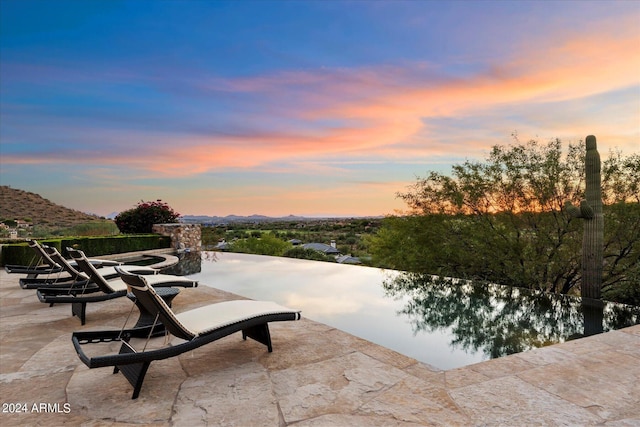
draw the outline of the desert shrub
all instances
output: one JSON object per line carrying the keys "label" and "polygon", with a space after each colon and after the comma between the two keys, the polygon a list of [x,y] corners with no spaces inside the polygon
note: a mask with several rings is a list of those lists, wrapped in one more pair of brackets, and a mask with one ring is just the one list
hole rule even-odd
{"label": "desert shrub", "polygon": [[122,212],[116,216],[115,221],[118,228],[122,233],[128,234],[151,233],[153,224],[176,223],[181,214],[176,212],[167,204],[159,200],[151,202],[146,202],[142,201],[134,208]]}
{"label": "desert shrub", "polygon": [[110,220],[99,220],[97,221],[93,221],[76,225],[70,228],[69,232],[65,235],[86,236],[99,236],[118,235],[118,229],[114,221]]}
{"label": "desert shrub", "polygon": [[201,229],[201,241],[203,248],[213,247],[222,239],[226,237],[225,229],[221,227],[203,226]]}
{"label": "desert shrub", "polygon": [[260,238],[252,237],[235,241],[231,245],[231,251],[234,252],[276,256],[280,256],[291,246],[289,243],[279,239],[270,233],[266,233]]}

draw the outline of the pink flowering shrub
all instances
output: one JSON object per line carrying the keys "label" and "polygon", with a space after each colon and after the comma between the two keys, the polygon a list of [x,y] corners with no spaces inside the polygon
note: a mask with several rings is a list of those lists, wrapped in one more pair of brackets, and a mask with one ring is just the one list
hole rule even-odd
{"label": "pink flowering shrub", "polygon": [[116,224],[121,233],[129,234],[142,233],[151,233],[153,224],[176,223],[181,214],[176,212],[167,204],[158,199],[158,200],[151,202],[140,201],[136,207],[119,213],[115,218]]}

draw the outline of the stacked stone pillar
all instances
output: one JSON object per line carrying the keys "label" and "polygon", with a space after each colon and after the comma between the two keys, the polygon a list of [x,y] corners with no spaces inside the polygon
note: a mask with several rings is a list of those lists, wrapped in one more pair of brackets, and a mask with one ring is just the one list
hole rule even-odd
{"label": "stacked stone pillar", "polygon": [[201,228],[200,224],[192,224],[172,223],[168,224],[154,224],[151,232],[171,237],[171,246],[178,251],[186,251],[199,252],[201,249]]}

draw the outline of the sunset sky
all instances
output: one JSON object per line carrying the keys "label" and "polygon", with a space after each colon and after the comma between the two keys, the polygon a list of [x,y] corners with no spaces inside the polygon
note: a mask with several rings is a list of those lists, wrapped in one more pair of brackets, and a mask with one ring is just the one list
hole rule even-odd
{"label": "sunset sky", "polygon": [[514,131],[522,142],[534,138],[544,142],[557,137],[569,144],[595,133],[602,156],[617,148],[625,154],[640,151],[640,1],[269,1],[57,1],[1,0],[0,5],[0,184],[36,193],[58,204],[103,216],[133,207],[138,201],[162,199],[183,215],[362,216],[391,214],[405,207],[394,195],[431,170],[449,172],[452,165],[470,159],[484,159],[491,146],[511,144]]}

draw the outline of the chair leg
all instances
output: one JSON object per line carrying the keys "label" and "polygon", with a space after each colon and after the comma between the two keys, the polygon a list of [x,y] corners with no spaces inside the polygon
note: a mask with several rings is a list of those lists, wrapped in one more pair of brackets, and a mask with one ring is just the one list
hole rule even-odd
{"label": "chair leg", "polygon": [[138,398],[145,376],[149,366],[150,366],[150,362],[141,362],[143,363],[130,364],[119,366],[120,372],[126,377],[129,382],[134,388],[132,399]]}
{"label": "chair leg", "polygon": [[84,325],[86,320],[86,302],[76,302],[72,303],[72,314],[73,316],[77,316],[81,319],[81,324]]}
{"label": "chair leg", "polygon": [[255,326],[247,329],[242,330],[243,337],[246,341],[247,336],[267,346],[268,352],[272,352],[272,346],[268,324],[264,323],[265,324]]}
{"label": "chair leg", "polygon": [[[120,371],[134,388],[132,399],[138,398],[145,376],[150,365],[151,361],[147,361],[133,364],[119,365],[114,366],[114,374]],[[128,344],[123,343],[118,354],[131,353],[136,353]]]}

